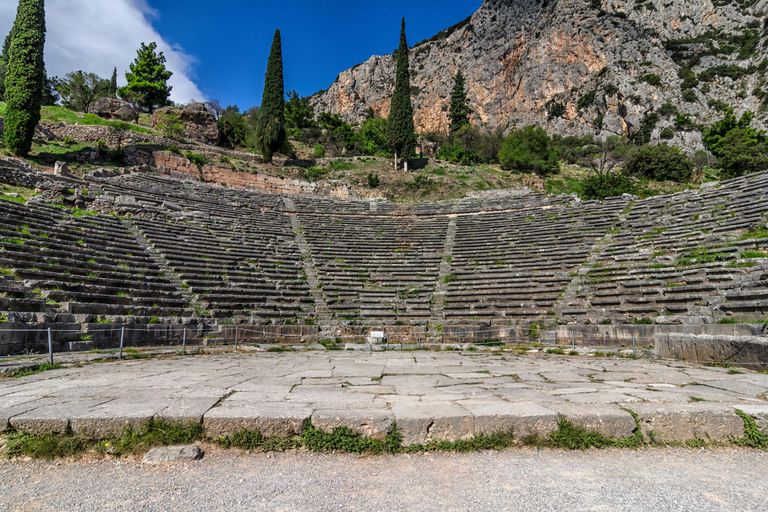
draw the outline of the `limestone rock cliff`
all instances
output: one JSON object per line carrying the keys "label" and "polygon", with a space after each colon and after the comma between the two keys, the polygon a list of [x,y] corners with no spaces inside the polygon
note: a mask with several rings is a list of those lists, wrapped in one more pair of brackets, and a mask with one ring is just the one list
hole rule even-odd
{"label": "limestone rock cliff", "polygon": [[[731,106],[739,113],[747,109],[759,113],[754,124],[764,127],[768,121],[764,106],[768,41],[766,26],[767,0],[487,0],[472,17],[411,48],[412,86],[416,129],[420,132],[447,132],[447,114],[453,77],[459,68],[465,74],[474,124],[494,130],[537,124],[562,135],[628,135],[638,130],[644,118],[665,103],[673,104],[694,123],[710,123],[722,117],[723,106]],[[388,117],[390,100],[394,87],[394,56],[372,56],[368,61],[341,73],[328,90],[316,94],[311,100],[316,112],[339,113],[347,122],[362,122],[370,106],[379,116]],[[671,143],[693,150],[702,148],[700,133],[670,115],[662,115],[652,132],[652,139],[659,139],[664,128],[673,128]],[[684,83],[682,70],[689,69],[695,78],[708,70],[719,69],[694,85]],[[651,75],[659,76],[660,82],[647,78]],[[560,104],[561,116],[553,107]]]}

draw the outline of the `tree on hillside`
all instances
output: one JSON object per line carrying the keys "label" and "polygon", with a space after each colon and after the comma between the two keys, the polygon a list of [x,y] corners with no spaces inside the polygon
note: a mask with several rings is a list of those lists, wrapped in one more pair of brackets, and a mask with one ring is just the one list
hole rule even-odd
{"label": "tree on hillside", "polygon": [[220,146],[236,148],[246,143],[249,131],[249,127],[247,121],[246,116],[240,113],[240,109],[236,105],[230,106],[223,110],[217,121],[220,133]]}
{"label": "tree on hillside", "polygon": [[718,160],[717,166],[721,171],[721,178],[731,178],[765,169],[768,164],[768,135],[761,130],[749,127],[755,115],[750,111],[744,112],[741,118],[736,118],[732,109],[728,109],[724,118],[712,124],[709,129],[704,132],[704,142],[707,147]]}
{"label": "tree on hillside", "polygon": [[289,128],[300,129],[315,127],[314,116],[314,111],[312,107],[309,103],[309,97],[302,97],[294,90],[287,93],[288,99],[285,105],[285,112],[286,126]]}
{"label": "tree on hillside", "polygon": [[59,80],[56,76],[49,78],[47,74],[46,70],[43,75],[45,76],[42,89],[41,106],[54,106],[59,99],[59,95],[57,91]]}
{"label": "tree on hillside", "polygon": [[281,38],[279,29],[275,31],[265,76],[265,83],[262,101],[254,129],[253,140],[254,145],[262,154],[264,163],[270,163],[275,153],[280,152],[293,157],[293,151],[288,144],[285,123],[283,67],[281,47]]}
{"label": "tree on hillside", "polygon": [[5,94],[6,107],[4,139],[6,145],[14,154],[23,156],[29,153],[35,128],[40,119],[40,112],[45,74],[43,53],[45,42],[45,19],[44,0],[20,0],[7,53],[8,61],[5,83],[6,87]]}
{"label": "tree on hillside", "polygon": [[543,176],[558,173],[560,168],[558,153],[547,133],[540,127],[528,126],[522,129],[512,131],[508,137],[504,139],[501,149],[498,155],[499,160],[505,169],[511,169],[523,172],[534,172]]}
{"label": "tree on hillside", "polygon": [[109,83],[108,93],[109,97],[113,98],[117,98],[117,69],[116,66],[113,70],[113,74]]}
{"label": "tree on hillside", "polygon": [[127,85],[118,89],[118,95],[123,99],[130,102],[142,110],[150,113],[159,108],[173,104],[169,99],[172,87],[167,84],[173,73],[167,70],[165,66],[166,59],[163,52],[156,53],[157,44],[153,42],[148,45],[141,43],[141,47],[137,50],[137,57],[130,66],[130,72],[126,72]]}
{"label": "tree on hillside", "polygon": [[[405,18],[402,18],[400,44],[397,53],[397,63],[395,88],[387,124],[387,141],[394,154],[395,169],[398,167],[398,157],[402,156],[405,160],[412,155],[416,146],[416,137],[413,119],[413,109],[410,96],[411,92],[408,56],[408,48],[405,29]],[[405,166],[407,172],[407,160]]]}
{"label": "tree on hillside", "polygon": [[57,85],[57,91],[61,96],[62,105],[75,111],[86,112],[93,101],[99,98],[104,97],[109,95],[110,81],[104,79],[93,73],[87,73],[83,71],[78,71],[69,73],[62,78]]}
{"label": "tree on hillside", "polygon": [[454,81],[454,86],[451,95],[451,100],[449,114],[450,128],[450,132],[454,133],[463,127],[469,125],[469,117],[471,113],[469,106],[469,101],[465,89],[465,79],[460,69],[455,76]]}

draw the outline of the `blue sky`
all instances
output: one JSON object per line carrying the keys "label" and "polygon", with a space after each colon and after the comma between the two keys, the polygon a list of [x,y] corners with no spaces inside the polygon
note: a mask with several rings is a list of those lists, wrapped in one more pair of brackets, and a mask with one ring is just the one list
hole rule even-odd
{"label": "blue sky", "polygon": [[340,72],[376,54],[388,53],[398,46],[400,19],[406,17],[409,44],[414,44],[462,20],[478,9],[481,1],[437,0],[373,2],[288,0],[280,2],[224,1],[221,9],[210,8],[210,1],[190,0],[183,2],[167,0],[152,0],[151,5],[161,14],[155,25],[162,35],[198,59],[194,70],[203,93],[221,99],[224,104],[236,103],[243,108],[260,103],[267,58],[275,28],[281,29],[286,90],[296,89],[301,95],[309,95],[328,87]]}
{"label": "blue sky", "polygon": [[[80,69],[109,77],[114,66],[118,68],[120,83],[141,42],[157,41],[168,58],[168,67],[174,72],[172,100],[179,102],[206,99],[221,99],[223,105],[236,104],[243,110],[260,103],[268,54],[275,28],[280,28],[282,36],[286,91],[293,89],[306,96],[328,87],[340,72],[368,59],[371,55],[389,53],[398,46],[401,17],[406,16],[408,41],[412,45],[466,18],[479,8],[482,0],[397,0],[384,3],[341,1],[324,2],[303,0],[272,1],[222,0],[215,2],[200,0],[46,0],[47,24],[46,64],[50,75],[60,75]],[[17,1],[8,0],[0,3],[0,38],[9,31],[14,19]]]}

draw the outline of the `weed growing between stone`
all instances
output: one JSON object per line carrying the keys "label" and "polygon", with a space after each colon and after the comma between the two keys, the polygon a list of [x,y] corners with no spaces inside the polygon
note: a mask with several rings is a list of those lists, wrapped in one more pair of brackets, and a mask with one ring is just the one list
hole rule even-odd
{"label": "weed growing between stone", "polygon": [[189,444],[195,441],[204,439],[204,430],[201,424],[191,424],[176,422],[171,422],[160,419],[151,419],[135,432],[131,428],[125,429],[122,436],[97,443],[95,447],[97,451],[114,455],[120,455],[145,452],[154,447]]}
{"label": "weed growing between stone", "polygon": [[76,456],[93,449],[98,453],[118,456],[145,452],[154,447],[187,444],[204,439],[204,430],[201,424],[188,424],[157,419],[151,419],[137,430],[125,429],[122,435],[106,440],[97,440],[92,436],[74,435],[69,426],[65,433],[49,433],[37,435],[13,430],[7,434],[5,452],[8,457],[25,456],[43,459],[51,459]]}
{"label": "weed growing between stone", "polygon": [[300,437],[302,445],[310,451],[321,452],[338,451],[361,454],[366,453],[374,455],[384,453],[396,454],[401,450],[401,438],[395,423],[383,442],[372,438],[366,438],[346,427],[337,427],[330,433],[325,432],[313,426],[310,419],[306,419],[303,425],[303,431]]}
{"label": "weed growing between stone", "polygon": [[299,438],[289,438],[291,439],[264,437],[260,431],[254,431],[243,429],[229,437],[222,436],[213,440],[224,448],[237,448],[250,451],[283,451],[294,448],[299,448],[301,445]]}
{"label": "weed growing between stone", "polygon": [[8,434],[5,446],[5,453],[8,458],[27,456],[37,459],[53,459],[76,456],[92,447],[92,443],[87,440],[69,434],[59,434],[51,433],[39,435],[35,435],[22,432],[13,431]]}
{"label": "weed growing between stone", "polygon": [[41,373],[48,371],[57,369],[62,368],[62,363],[56,363],[52,364],[48,363],[45,363],[34,367],[29,367],[20,369],[12,374],[11,377],[18,378],[30,375]]}
{"label": "weed growing between stone", "polygon": [[590,432],[582,427],[575,424],[563,416],[559,416],[557,429],[552,432],[547,436],[542,436],[538,434],[532,434],[521,439],[522,444],[539,448],[549,448],[575,450],[585,450],[591,448],[640,448],[644,443],[644,438],[638,427],[633,437],[618,439],[607,437],[597,432]]}
{"label": "weed growing between stone", "polygon": [[[24,456],[39,459],[52,459],[77,456],[89,451],[116,456],[141,453],[158,446],[179,445],[208,440],[223,447],[265,452],[303,448],[315,452],[339,452],[376,455],[383,454],[442,452],[469,452],[485,450],[499,450],[521,445],[542,448],[577,450],[613,448],[631,448],[671,446],[694,448],[726,445],[697,437],[684,442],[667,442],[656,440],[653,431],[648,431],[648,438],[642,433],[638,416],[632,410],[624,409],[633,416],[636,426],[632,437],[617,439],[584,429],[563,416],[558,417],[557,428],[546,436],[534,434],[516,440],[512,430],[475,436],[467,440],[449,441],[431,441],[420,445],[402,446],[402,438],[395,423],[383,441],[364,437],[346,427],[337,427],[330,434],[314,427],[309,419],[305,420],[302,434],[291,438],[264,437],[260,431],[241,430],[230,437],[207,438],[202,425],[172,422],[156,419],[151,420],[135,431],[127,428],[120,437],[98,441],[91,437],[75,436],[69,428],[64,434],[54,433],[36,435],[12,430],[6,432],[5,455],[9,458]],[[768,435],[760,430],[752,418],[739,410],[735,410],[744,422],[744,437],[730,439],[734,446],[768,450]]]}
{"label": "weed growing between stone", "polygon": [[737,409],[735,413],[741,417],[744,422],[744,436],[741,438],[732,440],[736,445],[746,447],[762,449],[768,449],[768,435],[760,430],[753,419],[742,411]]}

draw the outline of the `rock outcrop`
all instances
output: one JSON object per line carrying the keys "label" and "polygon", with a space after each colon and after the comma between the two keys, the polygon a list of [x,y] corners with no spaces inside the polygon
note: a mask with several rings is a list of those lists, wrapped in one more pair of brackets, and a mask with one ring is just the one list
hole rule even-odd
{"label": "rock outcrop", "polygon": [[130,103],[113,98],[103,97],[105,98],[99,98],[93,101],[88,108],[88,113],[95,114],[105,119],[116,120],[127,122],[137,122],[139,119],[139,112]]}
{"label": "rock outcrop", "polygon": [[160,120],[165,116],[171,115],[178,119],[184,126],[182,138],[200,143],[215,145],[219,140],[220,134],[216,120],[213,116],[202,103],[192,103],[182,108],[166,107],[160,109],[155,112],[152,118],[152,127],[155,128]]}
{"label": "rock outcrop", "polygon": [[[759,112],[754,125],[764,127],[768,118],[764,111],[766,59],[768,55],[764,14],[768,9],[768,0],[741,2],[670,0],[488,0],[468,19],[413,47],[410,57],[416,128],[420,132],[445,132],[453,77],[458,69],[465,74],[473,124],[492,130],[535,124],[562,135],[628,135],[638,130],[646,116],[668,102],[695,123],[710,123],[721,118],[724,107]],[[315,112],[339,113],[347,122],[362,122],[370,106],[378,116],[387,117],[394,85],[394,57],[373,55],[368,61],[341,73],[330,88],[312,97]],[[664,127],[675,131],[670,143],[692,150],[701,149],[701,135],[672,115],[661,115],[651,132],[651,139],[659,139]],[[692,72],[695,80],[684,82],[686,68]]]}

